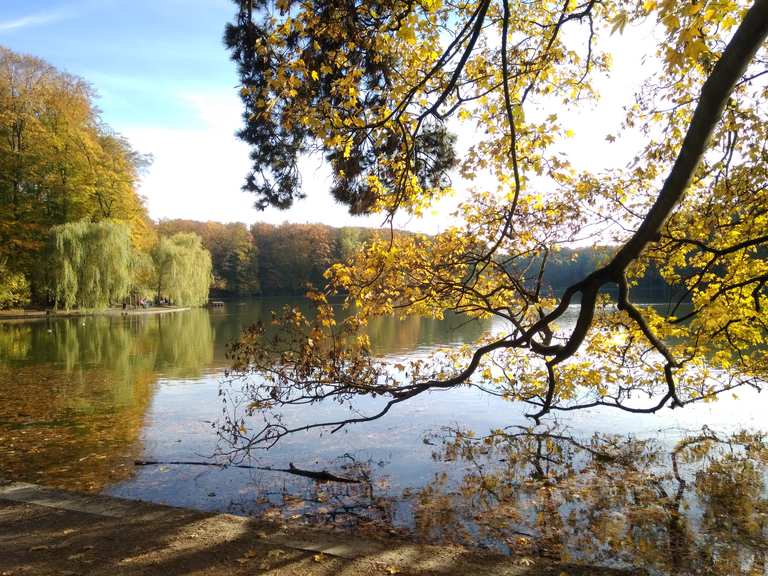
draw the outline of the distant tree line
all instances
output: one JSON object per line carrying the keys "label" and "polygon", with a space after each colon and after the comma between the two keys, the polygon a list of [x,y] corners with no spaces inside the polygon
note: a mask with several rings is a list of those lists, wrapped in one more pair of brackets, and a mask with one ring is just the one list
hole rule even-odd
{"label": "distant tree line", "polygon": [[[319,224],[246,224],[175,220],[151,221],[136,188],[141,170],[151,160],[133,150],[128,142],[104,124],[95,105],[93,89],[82,79],[59,71],[36,57],[21,55],[0,47],[0,308],[19,307],[30,303],[65,308],[97,308],[149,300],[188,305],[202,305],[209,296],[209,285],[216,296],[302,295],[310,284],[319,288],[325,284],[324,271],[333,263],[346,260],[361,245],[390,231],[352,227],[337,228]],[[606,260],[610,247],[563,249],[549,256],[543,279],[556,291]],[[667,288],[659,276],[651,269],[637,288],[661,294]]]}
{"label": "distant tree line", "polygon": [[389,232],[377,229],[350,227],[337,228],[320,224],[294,224],[286,223],[279,225],[256,223],[249,227],[242,223],[225,223],[174,219],[160,221],[157,225],[158,234],[193,233],[201,237],[203,245],[211,254],[213,274],[213,293],[220,296],[287,295],[302,295],[310,284],[317,287],[324,286],[324,272],[331,264],[347,259],[359,246],[375,237]]}
{"label": "distant tree line", "polygon": [[[325,283],[324,272],[333,263],[344,261],[362,245],[376,237],[387,236],[388,230],[357,227],[335,227],[319,224],[300,224],[284,223],[280,225],[261,223],[254,224],[207,222],[175,219],[161,221],[156,225],[159,234],[168,235],[184,232],[196,234],[202,238],[203,245],[211,254],[214,280],[212,289],[217,296],[303,295],[309,284],[321,288]],[[555,291],[565,288],[576,279],[595,269],[612,254],[612,248],[608,246],[565,248],[549,256],[545,267],[544,278],[546,284]],[[653,298],[666,297],[670,289],[655,270],[649,269],[634,290]],[[530,262],[528,274],[538,269],[539,262]],[[397,230],[395,234],[409,234]]]}

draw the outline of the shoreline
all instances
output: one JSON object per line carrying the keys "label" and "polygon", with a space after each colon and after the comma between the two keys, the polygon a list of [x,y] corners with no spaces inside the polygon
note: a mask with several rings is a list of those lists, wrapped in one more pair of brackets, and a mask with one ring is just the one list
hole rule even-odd
{"label": "shoreline", "polygon": [[0,322],[14,320],[40,320],[49,319],[72,318],[95,316],[133,316],[172,313],[191,310],[191,307],[180,307],[169,306],[167,307],[131,308],[127,309],[117,308],[109,308],[102,310],[87,310],[57,311],[52,309],[44,310],[0,310]]}
{"label": "shoreline", "polygon": [[113,497],[101,494],[87,494],[0,479],[0,574],[35,576],[62,574],[99,576],[130,575],[178,576],[192,574],[211,576],[327,576],[331,574],[350,576],[394,575],[407,576],[462,576],[470,574],[493,576],[625,576],[642,572],[554,561],[541,558],[514,557],[452,545],[429,545],[382,535],[364,536],[318,528],[290,526],[283,522],[266,522],[247,517],[205,512]]}

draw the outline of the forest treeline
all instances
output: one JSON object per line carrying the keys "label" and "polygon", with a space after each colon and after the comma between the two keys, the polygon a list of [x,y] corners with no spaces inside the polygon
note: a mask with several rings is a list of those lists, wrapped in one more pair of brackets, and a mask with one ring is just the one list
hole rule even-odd
{"label": "forest treeline", "polygon": [[[160,220],[157,226],[159,234],[170,235],[185,232],[199,235],[205,248],[211,253],[214,281],[213,290],[218,296],[287,295],[302,295],[309,284],[321,288],[325,281],[323,274],[331,264],[344,261],[362,245],[377,237],[387,237],[389,230],[357,227],[335,227],[319,224],[300,224],[286,223],[279,225],[257,223],[250,226],[240,223],[203,222],[190,220]],[[561,290],[594,270],[612,254],[613,247],[608,246],[565,248],[550,255],[545,268],[544,283],[554,291]],[[650,269],[634,289],[639,294],[653,298],[664,297],[670,290],[656,271]],[[397,230],[394,234],[409,234]],[[534,262],[529,268],[537,269]]]}
{"label": "forest treeline", "polygon": [[183,233],[194,233],[202,238],[203,246],[211,253],[214,282],[211,290],[218,295],[243,296],[262,295],[302,295],[310,284],[318,288],[324,285],[324,272],[333,263],[346,260],[359,246],[375,237],[390,233],[386,230],[355,227],[336,227],[320,224],[300,224],[286,223],[279,225],[257,223],[250,226],[240,223],[203,222],[190,220],[160,220],[157,226],[158,233],[164,235]]}

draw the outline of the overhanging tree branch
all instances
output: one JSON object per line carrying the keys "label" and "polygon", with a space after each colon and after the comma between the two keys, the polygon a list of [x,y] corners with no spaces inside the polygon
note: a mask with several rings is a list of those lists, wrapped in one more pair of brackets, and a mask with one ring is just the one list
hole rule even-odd
{"label": "overhanging tree branch", "polygon": [[[372,150],[353,149],[348,166],[364,177],[369,170],[394,167],[383,196],[394,201],[384,209],[392,211],[428,192],[413,192],[419,163],[436,157],[417,140],[425,117],[444,119],[440,109],[444,103],[451,113],[473,96],[462,97],[457,88],[476,81],[481,98],[500,92],[482,120],[494,131],[503,133],[486,148],[499,165],[505,157],[514,183],[506,208],[484,216],[482,200],[469,219],[466,235],[478,234],[474,241],[450,243],[451,234],[445,234],[447,249],[430,257],[427,243],[412,242],[409,254],[392,237],[385,251],[370,246],[348,270],[348,277],[336,284],[360,297],[361,306],[374,302],[365,314],[387,313],[396,310],[435,310],[440,303],[453,310],[492,314],[511,322],[510,334],[479,346],[448,370],[438,374],[412,373],[403,381],[391,379],[353,384],[354,378],[336,377],[346,369],[369,378],[382,376],[373,359],[351,355],[342,359],[334,348],[332,369],[318,356],[284,361],[280,369],[292,374],[282,379],[288,387],[298,387],[302,376],[326,383],[332,389],[317,396],[347,398],[372,389],[389,400],[376,414],[320,423],[294,429],[279,425],[265,432],[270,440],[295,430],[328,427],[337,430],[348,424],[380,418],[396,404],[429,390],[450,388],[476,380],[484,359],[508,351],[527,351],[546,370],[545,385],[521,399],[537,406],[536,421],[551,410],[567,410],[590,406],[609,406],[639,413],[654,412],[668,405],[680,406],[690,402],[678,390],[687,354],[667,344],[648,314],[630,301],[628,275],[670,224],[670,216],[682,206],[687,192],[701,184],[713,171],[699,169],[716,132],[726,106],[768,34],[768,0],[754,0],[714,65],[702,55],[698,73],[707,75],[697,95],[685,92],[679,102],[697,102],[686,125],[681,107],[667,129],[679,132],[662,154],[649,154],[648,162],[672,165],[646,213],[632,208],[640,223],[607,262],[568,287],[558,301],[541,296],[548,249],[576,237],[585,211],[571,210],[566,197],[557,207],[564,215],[576,214],[576,224],[564,223],[565,216],[552,221],[568,234],[559,239],[540,222],[548,222],[548,210],[520,201],[524,166],[533,165],[537,171],[557,170],[557,162],[536,148],[547,123],[536,126],[523,121],[522,103],[538,81],[545,85],[555,66],[573,63],[558,36],[563,23],[587,18],[590,30],[588,59],[591,63],[595,20],[606,7],[597,1],[585,2],[569,13],[568,1],[539,14],[544,25],[536,42],[512,51],[507,43],[516,36],[512,23],[519,25],[509,0],[502,0],[495,11],[490,0],[474,4],[448,49],[407,83],[375,122],[351,123],[338,131],[346,137],[363,130]],[[601,391],[595,401],[561,407],[558,382],[601,319],[598,308],[602,289],[618,286],[618,320],[631,334],[639,349],[637,362],[658,370],[654,384],[666,383],[662,397],[647,407],[625,406],[626,388],[612,395]],[[704,240],[667,235],[675,242],[687,242],[719,258],[759,248],[766,240],[762,231],[758,237],[708,245]],[[750,288],[758,312],[765,271],[758,269],[745,280],[742,274],[711,293],[713,301],[739,288]],[[483,50],[481,39],[485,21],[501,15],[501,49],[486,50],[475,60],[473,52]],[[535,262],[527,254],[544,254],[534,288],[513,276],[513,271],[536,269]],[[566,334],[556,334],[555,326],[572,304],[580,303],[574,327]],[[517,251],[509,232],[523,230],[527,225],[541,232]],[[580,91],[585,77],[580,69],[558,88]],[[591,176],[586,182],[597,190],[614,184]],[[487,67],[501,61],[501,74],[491,83]],[[650,170],[636,181],[650,187],[658,176]],[[375,149],[378,127],[392,139]],[[730,166],[736,153],[733,140],[724,161]],[[449,72],[441,68],[456,56],[459,62]],[[513,252],[508,257],[496,255],[502,245]],[[427,86],[427,82],[437,81],[443,70],[442,86]],[[349,104],[349,118],[353,119],[357,104]],[[385,102],[373,83],[370,92]],[[335,378],[316,378],[325,370]],[[345,106],[332,94],[333,106]],[[731,337],[727,329],[715,335]],[[518,96],[517,85],[528,87]],[[510,61],[513,52],[520,62]],[[348,167],[342,160],[335,167]],[[488,162],[475,162],[484,169]]]}

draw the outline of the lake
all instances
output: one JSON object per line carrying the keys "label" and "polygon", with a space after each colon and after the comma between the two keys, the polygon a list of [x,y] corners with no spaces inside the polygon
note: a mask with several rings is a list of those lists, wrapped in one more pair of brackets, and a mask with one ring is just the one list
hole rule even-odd
{"label": "lake", "polygon": [[[426,394],[398,406],[384,418],[331,434],[314,431],[289,436],[268,452],[259,452],[243,464],[263,468],[325,470],[361,481],[357,484],[323,484],[282,472],[246,468],[168,464],[175,461],[213,463],[220,444],[216,427],[224,408],[219,394],[227,367],[226,348],[242,329],[287,304],[304,305],[298,301],[263,299],[160,315],[100,316],[0,323],[0,477],[207,510],[253,515],[287,523],[307,523],[374,533],[396,533],[423,540],[487,546],[521,556],[549,556],[615,565],[638,565],[658,574],[695,573],[704,566],[714,574],[764,574],[768,543],[768,500],[765,483],[768,449],[761,435],[768,406],[763,395],[746,390],[714,402],[646,416],[596,409],[562,415],[534,433],[513,427],[506,438],[481,439],[490,429],[532,425],[523,415],[525,408],[469,388]],[[443,320],[379,318],[368,327],[374,354],[394,358],[427,356],[433,350],[467,343],[504,326],[490,321],[470,321],[454,316]],[[345,413],[346,407],[314,405],[292,415],[301,422]],[[136,465],[137,460],[161,464]]]}

